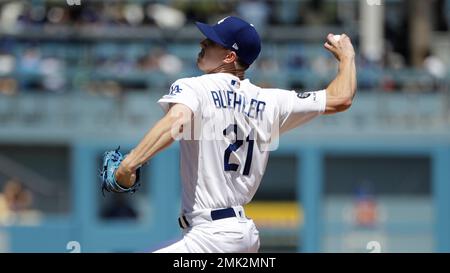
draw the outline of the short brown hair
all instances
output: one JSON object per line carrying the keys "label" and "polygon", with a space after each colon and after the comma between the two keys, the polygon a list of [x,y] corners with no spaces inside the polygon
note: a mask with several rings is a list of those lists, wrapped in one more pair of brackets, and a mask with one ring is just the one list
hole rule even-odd
{"label": "short brown hair", "polygon": [[240,69],[241,67],[244,71],[246,70],[251,66],[245,63],[238,57],[236,61],[239,67]]}

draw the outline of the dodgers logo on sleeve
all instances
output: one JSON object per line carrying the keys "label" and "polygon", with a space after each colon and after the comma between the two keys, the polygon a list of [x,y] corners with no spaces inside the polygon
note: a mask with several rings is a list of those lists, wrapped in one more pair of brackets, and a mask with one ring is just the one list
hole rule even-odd
{"label": "dodgers logo on sleeve", "polygon": [[301,99],[303,99],[308,98],[311,94],[312,93],[306,92],[297,92],[297,97]]}
{"label": "dodgers logo on sleeve", "polygon": [[169,95],[176,95],[176,94],[181,92],[183,90],[178,86],[180,85],[172,85],[170,89]]}

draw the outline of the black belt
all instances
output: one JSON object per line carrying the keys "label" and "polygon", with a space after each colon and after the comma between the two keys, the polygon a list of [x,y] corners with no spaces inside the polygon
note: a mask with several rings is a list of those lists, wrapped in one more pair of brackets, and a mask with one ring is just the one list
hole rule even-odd
{"label": "black belt", "polygon": [[216,220],[233,217],[236,217],[236,214],[233,208],[227,208],[223,209],[213,210],[211,212],[211,218],[212,220]]}
{"label": "black belt", "polygon": [[[216,220],[233,217],[236,217],[236,214],[234,209],[232,208],[227,208],[223,209],[211,210],[211,218],[213,221]],[[184,215],[180,217],[179,216],[178,221],[180,228],[183,228],[190,227],[190,225],[185,216]],[[183,221],[186,224],[184,225],[183,226]]]}

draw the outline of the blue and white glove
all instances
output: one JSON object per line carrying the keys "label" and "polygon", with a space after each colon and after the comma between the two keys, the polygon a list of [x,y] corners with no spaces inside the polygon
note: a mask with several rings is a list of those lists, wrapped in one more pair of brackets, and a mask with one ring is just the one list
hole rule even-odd
{"label": "blue and white glove", "polygon": [[109,192],[123,193],[124,192],[130,192],[134,193],[140,185],[140,166],[136,171],[136,177],[135,184],[129,188],[125,188],[119,185],[115,177],[115,173],[119,167],[121,163],[125,157],[119,152],[120,146],[115,150],[104,152],[102,169],[100,172],[100,176],[102,183],[102,189],[103,195],[105,190]]}

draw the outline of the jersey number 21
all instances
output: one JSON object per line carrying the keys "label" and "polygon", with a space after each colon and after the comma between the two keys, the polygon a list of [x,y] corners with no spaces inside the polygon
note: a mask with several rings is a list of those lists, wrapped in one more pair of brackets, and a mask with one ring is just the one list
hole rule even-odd
{"label": "jersey number 21", "polygon": [[[236,124],[230,124],[227,128],[223,130],[223,134],[225,137],[233,131],[236,137],[235,142],[230,144],[227,148],[224,153],[224,171],[237,171],[239,165],[234,163],[229,163],[230,156],[232,152],[236,152],[244,143],[243,133]],[[252,158],[254,143],[253,132],[253,128],[245,139],[246,142],[248,142],[248,148],[244,168],[243,175],[249,175],[251,166]]]}

